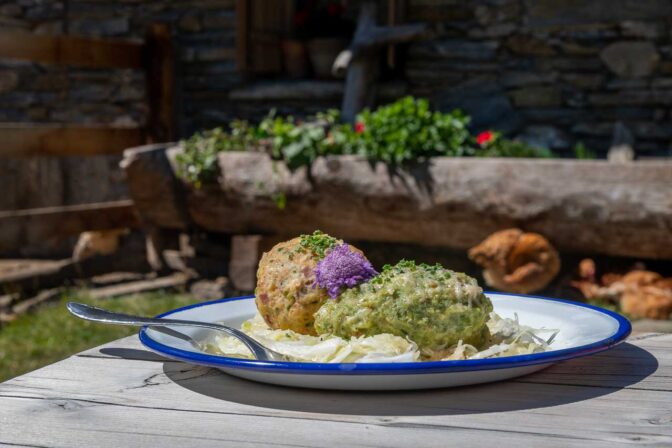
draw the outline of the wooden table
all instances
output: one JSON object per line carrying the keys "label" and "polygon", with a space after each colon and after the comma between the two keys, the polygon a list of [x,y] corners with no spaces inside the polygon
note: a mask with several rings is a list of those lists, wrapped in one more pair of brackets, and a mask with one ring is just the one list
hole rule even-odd
{"label": "wooden table", "polygon": [[63,361],[0,384],[0,446],[63,447],[67,446],[100,447],[282,446],[287,447],[439,447],[452,446],[529,447],[610,447],[621,445],[672,446],[672,335],[640,334],[612,351],[560,364],[533,375],[506,382],[455,389],[390,393],[354,393],[291,389],[259,384],[231,377],[217,371],[166,360],[144,350],[135,337],[122,339],[71,357]]}

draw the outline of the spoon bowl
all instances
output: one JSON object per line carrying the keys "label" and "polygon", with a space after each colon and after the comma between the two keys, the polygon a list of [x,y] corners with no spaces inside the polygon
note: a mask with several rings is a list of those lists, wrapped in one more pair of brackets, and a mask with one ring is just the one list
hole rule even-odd
{"label": "spoon bowl", "polygon": [[177,326],[198,327],[222,332],[239,340],[251,351],[255,359],[265,361],[288,361],[287,357],[264,346],[254,339],[237,329],[225,325],[208,322],[160,318],[151,318],[114,312],[76,302],[69,302],[66,307],[73,315],[86,320],[109,324],[147,327],[151,327],[160,332],[186,341],[201,351],[202,346],[192,338],[169,327]]}

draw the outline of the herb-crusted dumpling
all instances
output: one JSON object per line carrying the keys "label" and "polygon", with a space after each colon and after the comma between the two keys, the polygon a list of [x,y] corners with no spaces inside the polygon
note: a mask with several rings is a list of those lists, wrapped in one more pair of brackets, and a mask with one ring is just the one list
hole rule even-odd
{"label": "herb-crusted dumpling", "polygon": [[[323,260],[328,261],[332,258],[343,261],[343,249],[357,253],[368,265],[368,262],[359,250],[317,230],[311,235],[304,235],[278,244],[262,256],[257,273],[257,286],[255,291],[257,308],[268,325],[274,329],[291,330],[302,334],[315,335],[314,325],[314,314],[329,298],[329,291],[333,294],[335,289],[339,284],[328,262],[318,270],[318,264]],[[333,249],[333,257],[327,257]],[[318,273],[320,278],[316,279]]]}
{"label": "herb-crusted dumpling", "polygon": [[382,273],[370,281],[346,290],[335,300],[328,300],[315,314],[315,328],[318,334],[331,334],[346,338],[386,333],[411,338],[427,356],[440,358],[441,352],[455,345],[461,340],[465,343],[480,347],[486,343],[489,335],[486,323],[493,308],[489,299],[485,296],[475,280],[465,274],[452,271],[437,265],[431,266],[403,260],[394,266],[385,266]]}

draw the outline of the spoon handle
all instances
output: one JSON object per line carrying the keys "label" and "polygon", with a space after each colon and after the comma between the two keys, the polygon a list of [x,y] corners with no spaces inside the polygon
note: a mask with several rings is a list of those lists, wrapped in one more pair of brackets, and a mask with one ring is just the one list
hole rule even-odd
{"label": "spoon handle", "polygon": [[122,313],[113,312],[84,304],[73,302],[69,302],[67,305],[68,310],[74,315],[82,319],[104,323],[135,326],[183,326],[198,327],[221,331],[240,340],[253,354],[256,359],[261,360],[269,360],[273,358],[269,350],[241,331],[224,325],[207,322],[157,318],[151,318],[139,316],[135,316]]}

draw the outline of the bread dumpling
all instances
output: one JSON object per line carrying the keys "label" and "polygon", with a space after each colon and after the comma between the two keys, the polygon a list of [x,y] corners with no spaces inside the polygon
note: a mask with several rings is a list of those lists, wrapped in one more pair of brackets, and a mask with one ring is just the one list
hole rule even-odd
{"label": "bread dumpling", "polygon": [[[337,249],[333,255],[337,255],[345,248],[355,253],[370,266],[360,250],[326,234],[317,231],[310,235],[304,235],[278,244],[262,256],[257,273],[257,284],[255,292],[257,308],[268,325],[274,329],[291,330],[301,334],[316,335],[314,327],[314,313],[330,298],[329,293],[333,293],[333,275],[323,269],[318,271],[318,265],[333,249]],[[320,274],[329,281],[321,286],[315,275]],[[370,278],[362,276],[362,280]]]}
{"label": "bread dumpling", "polygon": [[383,271],[375,278],[345,291],[335,300],[328,300],[316,313],[315,328],[319,334],[329,334],[347,338],[387,333],[412,339],[427,356],[441,360],[459,341],[480,348],[488,341],[489,332],[486,324],[493,306],[475,280],[465,274],[446,269],[439,265],[416,264],[412,261],[402,260],[397,265],[384,267]]}

